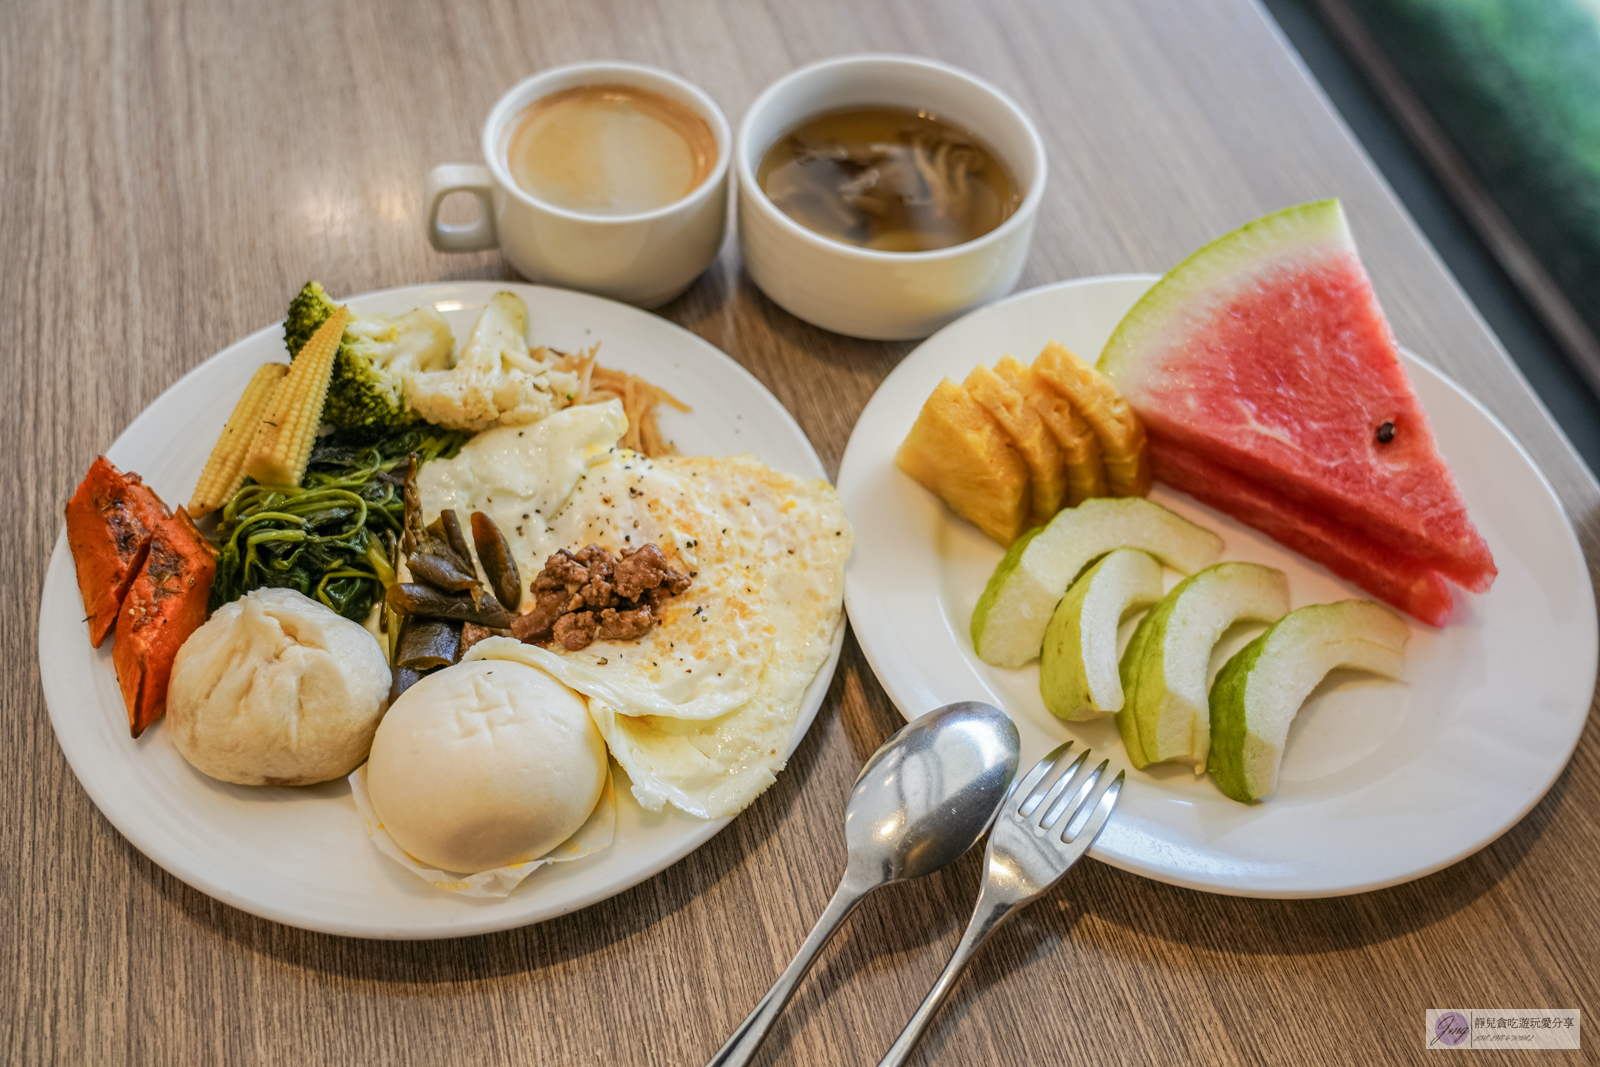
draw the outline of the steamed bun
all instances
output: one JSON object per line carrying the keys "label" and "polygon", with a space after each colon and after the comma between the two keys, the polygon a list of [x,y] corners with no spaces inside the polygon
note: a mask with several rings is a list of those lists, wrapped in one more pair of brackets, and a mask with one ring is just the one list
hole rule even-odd
{"label": "steamed bun", "polygon": [[306,785],[344,777],[364,760],[387,702],[391,674],[383,651],[367,629],[296,591],[264,587],[222,607],[183,644],[174,662],[167,703],[167,728],[177,749],[194,767],[215,779],[246,785]]}
{"label": "steamed bun", "polygon": [[543,671],[521,663],[485,660],[459,664],[424,676],[394,703],[376,734],[365,774],[373,810],[392,839],[415,859],[448,871],[474,873],[539,858],[583,826],[600,798],[608,771],[607,750],[582,698]]}

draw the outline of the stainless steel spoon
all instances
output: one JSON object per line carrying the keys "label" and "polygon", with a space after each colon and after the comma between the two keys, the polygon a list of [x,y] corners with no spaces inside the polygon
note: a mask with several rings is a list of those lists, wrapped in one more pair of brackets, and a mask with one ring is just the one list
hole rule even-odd
{"label": "stainless steel spoon", "polygon": [[985,833],[1010,787],[1019,761],[1019,738],[1015,726],[1002,711],[983,703],[963,702],[943,706],[900,729],[873,754],[858,776],[846,809],[847,868],[837,890],[788,968],[707,1066],[728,1067],[746,1064],[826,941],[869,892],[889,883],[930,874],[959,858]]}

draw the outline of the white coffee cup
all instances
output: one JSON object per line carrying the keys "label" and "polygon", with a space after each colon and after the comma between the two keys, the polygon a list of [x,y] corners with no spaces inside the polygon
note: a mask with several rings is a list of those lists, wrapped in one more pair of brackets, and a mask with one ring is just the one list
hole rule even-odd
{"label": "white coffee cup", "polygon": [[[716,257],[725,233],[729,161],[732,138],[727,118],[709,96],[688,81],[661,69],[625,62],[583,62],[547,69],[520,82],[497,101],[482,130],[482,147],[486,165],[444,164],[430,171],[425,194],[428,235],[434,248],[443,252],[473,252],[498,246],[510,266],[531,281],[592,292],[647,308],[661,305],[681,294]],[[686,106],[706,122],[717,140],[717,161],[709,177],[683,198],[649,212],[616,216],[589,215],[543,202],[519,187],[509,173],[506,148],[509,128],[526,106],[553,93],[582,86],[610,84],[648,89]],[[440,203],[454,192],[467,192],[479,199],[480,217],[471,224],[449,225],[439,222]]]}
{"label": "white coffee cup", "polygon": [[[1013,290],[1023,269],[1047,175],[1044,143],[1031,120],[1014,101],[990,83],[947,64],[914,56],[863,54],[831,58],[800,68],[771,85],[755,101],[742,121],[735,150],[739,239],[744,264],[757,285],[776,303],[804,320],[839,333],[871,339],[909,339],[927,336],[958,316]],[[943,249],[911,253],[881,252],[831,240],[800,225],[778,209],[757,185],[756,170],[770,145],[803,121],[828,111],[876,104],[924,110],[978,135],[1009,169],[1025,194],[1018,210],[999,227],[971,241]]]}

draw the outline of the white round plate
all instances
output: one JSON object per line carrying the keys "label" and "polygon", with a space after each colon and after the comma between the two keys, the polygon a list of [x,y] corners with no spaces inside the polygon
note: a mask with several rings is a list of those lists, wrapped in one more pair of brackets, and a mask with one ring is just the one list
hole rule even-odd
{"label": "white round plate", "polygon": [[[710,839],[731,820],[700,821],[669,806],[656,815],[639,808],[619,771],[617,834],[613,846],[591,858],[541,867],[506,899],[477,901],[437,891],[377,852],[342,780],[308,788],[248,788],[217,782],[195,771],[175,750],[160,723],[132,741],[107,645],[91,650],[65,533],[58,538],[45,581],[40,610],[40,671],[54,729],[70,765],[102,813],[144,854],[189,885],[240,909],[290,925],[347,936],[406,939],[464,936],[517,927],[563,914],[614,895],[669,866]],[[493,293],[511,289],[528,302],[530,339],[568,352],[600,342],[602,363],[645,376],[695,408],[687,415],[662,407],[662,431],[685,455],[755,454],[774,469],[804,477],[826,477],[821,463],[798,424],[764,386],[716,347],[660,317],[605,299],[558,289],[501,283],[471,282],[405,287],[352,298],[347,303],[362,312],[400,313],[431,302],[449,321],[460,343]],[[138,472],[171,506],[188,499],[222,423],[257,365],[284,357],[281,327],[274,325],[236,342],[189,373],[145,410],[106,453],[120,469]],[[790,747],[790,755],[814,719],[837,663],[844,630],[840,625],[831,656],[807,691]]]}
{"label": "white round plate", "polygon": [[[1293,723],[1277,795],[1249,806],[1225,798],[1209,780],[1175,767],[1130,768],[1111,719],[1071,724],[1053,718],[1038,695],[1038,664],[1010,671],[978,661],[967,632],[970,614],[1002,550],[893,466],[894,453],[942,375],[960,382],[977,362],[992,364],[1006,352],[1029,361],[1051,338],[1092,359],[1154,276],[1090,278],[1036,289],[972,313],[925,341],[885,380],[862,414],[843,458],[838,483],[858,538],[845,585],[849,619],[869,662],[901,713],[910,717],[951,701],[976,698],[1005,707],[1022,731],[1024,768],[1065,739],[1075,738],[1129,773],[1118,809],[1090,855],[1124,870],[1193,889],[1255,897],[1320,897],[1361,892],[1417,878],[1470,855],[1516,823],[1552,785],[1576,745],[1594,689],[1597,647],[1595,601],[1581,548],[1555,495],[1531,459],[1488,412],[1436,370],[1407,354],[1406,366],[1476,522],[1500,566],[1498,580],[1485,596],[1456,593],[1455,615],[1443,631],[1412,621],[1403,684],[1337,671],[1319,688]],[[1294,607],[1367,594],[1250,528],[1158,484],[1152,499],[1224,536],[1224,558],[1261,562],[1286,572]],[[1211,664],[1214,671],[1256,631],[1229,633]]]}

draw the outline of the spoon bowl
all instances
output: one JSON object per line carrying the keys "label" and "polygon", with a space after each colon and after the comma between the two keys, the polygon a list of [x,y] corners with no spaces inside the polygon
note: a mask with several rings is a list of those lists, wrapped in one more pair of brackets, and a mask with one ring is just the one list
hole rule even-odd
{"label": "spoon bowl", "polygon": [[847,805],[845,826],[849,857],[846,879],[876,885],[925,875],[941,869],[962,855],[986,832],[1016,773],[1020,744],[1016,727],[1002,711],[981,702],[962,702],[944,706],[903,726],[876,751],[860,772]]}

